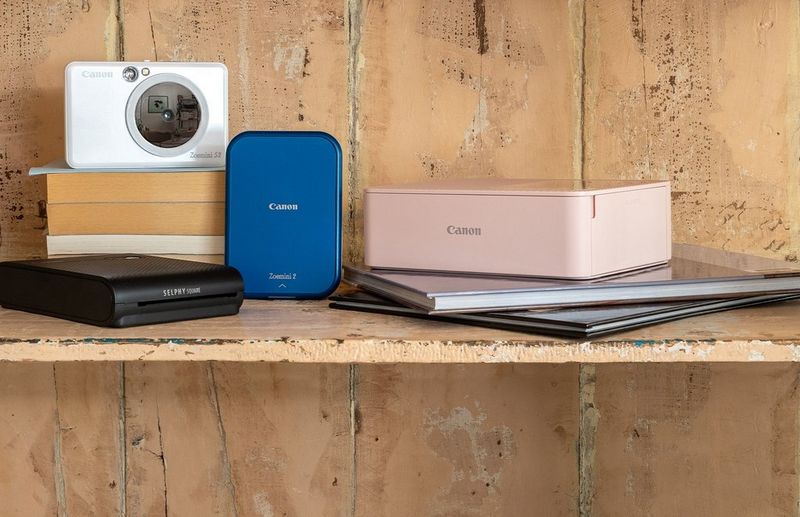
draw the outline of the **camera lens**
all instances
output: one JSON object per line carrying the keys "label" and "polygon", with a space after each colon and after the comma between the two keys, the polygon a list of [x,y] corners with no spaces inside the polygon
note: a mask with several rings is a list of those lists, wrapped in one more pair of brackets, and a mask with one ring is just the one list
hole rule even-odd
{"label": "camera lens", "polygon": [[129,67],[124,68],[122,72],[122,76],[127,82],[132,82],[136,80],[138,76],[138,72],[136,68],[131,66],[127,66]]}
{"label": "camera lens", "polygon": [[135,107],[134,116],[136,128],[144,139],[152,145],[163,148],[176,148],[188,142],[199,130],[202,116],[200,105],[196,95],[187,87],[173,82],[163,82],[154,85],[144,91],[138,99]]}

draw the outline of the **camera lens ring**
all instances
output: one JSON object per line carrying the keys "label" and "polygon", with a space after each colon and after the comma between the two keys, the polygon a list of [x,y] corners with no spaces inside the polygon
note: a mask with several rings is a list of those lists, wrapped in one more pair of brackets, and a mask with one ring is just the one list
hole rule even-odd
{"label": "camera lens ring", "polygon": [[128,82],[133,82],[137,79],[139,74],[137,69],[132,66],[128,66],[123,69],[121,76]]}
{"label": "camera lens ring", "polygon": [[[209,110],[207,102],[200,89],[190,80],[184,76],[173,73],[155,73],[151,71],[151,75],[140,82],[132,91],[127,102],[125,115],[128,132],[137,145],[150,154],[165,158],[181,156],[194,149],[200,140],[205,136],[209,121]],[[175,147],[159,147],[145,139],[137,127],[136,120],[136,106],[143,94],[152,87],[161,83],[175,83],[191,91],[197,100],[201,114],[199,125],[194,135],[187,142]]]}

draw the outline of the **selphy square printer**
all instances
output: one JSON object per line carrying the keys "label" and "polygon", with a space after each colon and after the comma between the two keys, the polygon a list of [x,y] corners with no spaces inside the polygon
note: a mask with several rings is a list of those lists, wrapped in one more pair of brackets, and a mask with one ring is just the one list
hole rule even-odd
{"label": "selphy square printer", "polygon": [[671,257],[670,183],[664,181],[596,180],[551,180],[480,178],[366,188],[364,199],[365,264],[369,267],[588,279],[666,263]]}
{"label": "selphy square printer", "polygon": [[0,303],[3,307],[46,315],[100,326],[125,327],[237,314],[242,303],[244,286],[241,275],[233,268],[221,265],[135,254],[131,255],[106,255],[76,256],[0,263]]}

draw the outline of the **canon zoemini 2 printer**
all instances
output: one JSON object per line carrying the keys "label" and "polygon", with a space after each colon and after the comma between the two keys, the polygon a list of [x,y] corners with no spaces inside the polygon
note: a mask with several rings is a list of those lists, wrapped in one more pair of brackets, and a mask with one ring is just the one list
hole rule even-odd
{"label": "canon zoemini 2 printer", "polygon": [[326,296],[338,286],[341,273],[341,148],[333,136],[320,132],[281,132],[251,131],[239,134],[230,144],[227,151],[226,226],[225,262],[240,271],[244,279],[246,298],[318,298]]}
{"label": "canon zoemini 2 printer", "polygon": [[0,263],[0,306],[101,326],[121,327],[236,314],[242,304],[243,286],[241,277],[235,269],[221,265],[141,255],[96,255]]}
{"label": "canon zoemini 2 printer", "polygon": [[665,263],[671,258],[670,187],[667,181],[640,181],[594,180],[584,181],[481,178],[368,188],[365,192],[365,264],[373,267],[588,279]]}

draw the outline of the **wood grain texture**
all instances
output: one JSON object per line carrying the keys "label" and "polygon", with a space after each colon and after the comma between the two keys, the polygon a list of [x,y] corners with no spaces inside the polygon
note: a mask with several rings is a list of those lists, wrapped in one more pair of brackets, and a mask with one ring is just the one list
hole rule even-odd
{"label": "wood grain texture", "polygon": [[302,365],[215,363],[211,366],[216,383],[221,421],[224,426],[224,450],[230,458],[230,483],[236,487],[236,515],[288,515],[341,516],[350,515],[352,450],[350,443],[349,370],[345,365]]}
{"label": "wood grain texture", "polygon": [[119,514],[123,503],[123,489],[121,475],[123,466],[120,438],[122,419],[120,403],[121,371],[119,364],[113,363],[90,364],[75,362],[53,364],[55,379],[55,400],[58,412],[58,439],[60,453],[56,463],[64,488],[64,515],[110,515]]}
{"label": "wood grain texture", "polygon": [[54,515],[65,510],[64,491],[64,482],[56,452],[60,445],[57,439],[59,433],[54,382],[54,366],[50,364],[22,364],[0,363],[0,461],[0,500],[2,504],[2,512],[12,515]]}
{"label": "wood grain texture", "polygon": [[348,194],[353,204],[348,232],[353,239],[349,258],[356,262],[361,256],[362,188],[371,185],[426,179],[475,176],[577,177],[581,172],[573,166],[573,148],[579,104],[575,102],[577,47],[568,4],[555,2],[484,2],[415,0],[410,2],[358,2],[359,44],[353,49],[356,73],[353,79],[357,114],[351,129],[358,150],[353,164],[359,174],[351,179]]}
{"label": "wood grain texture", "polygon": [[0,44],[4,73],[0,74],[0,259],[44,256],[44,231],[46,223],[44,179],[27,177],[28,169],[63,156],[63,96],[64,68],[69,61],[113,58],[116,41],[114,14],[107,2],[64,2],[52,0],[19,1],[1,0],[0,6],[3,22]]}
{"label": "wood grain texture", "polygon": [[199,515],[203,514],[232,515],[234,510],[234,488],[225,482],[228,466],[219,416],[216,405],[214,386],[209,375],[209,363],[186,364],[154,363],[126,365],[125,391],[127,472],[126,476],[127,512],[133,515]]}
{"label": "wood grain texture", "polygon": [[619,0],[587,2],[586,28],[585,133],[586,149],[585,178],[658,178],[672,180],[674,240],[756,253],[796,262],[800,241],[800,196],[800,126],[797,84],[800,61],[798,42],[799,8],[790,0],[719,2],[702,1],[656,2]]}
{"label": "wood grain texture", "polygon": [[350,432],[349,373],[348,366],[182,363],[72,363],[0,365],[0,426],[4,430],[0,445],[0,497],[5,515],[347,515],[351,506],[352,452]]}
{"label": "wood grain texture", "polygon": [[591,510],[595,515],[795,515],[798,507],[797,445],[798,425],[798,375],[800,371],[798,365],[674,365],[657,364],[634,367],[627,365],[597,365],[593,405],[599,415],[594,446],[593,486],[587,488],[593,495]]}
{"label": "wood grain texture", "polygon": [[576,444],[577,434],[577,367],[573,365],[460,366],[408,365],[403,367],[365,365],[358,367],[356,398],[356,515],[375,516],[430,515],[529,515],[534,507],[537,515],[575,515],[577,500]]}

